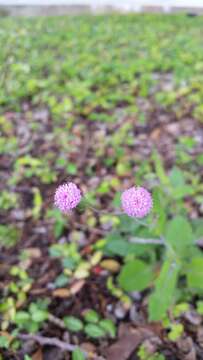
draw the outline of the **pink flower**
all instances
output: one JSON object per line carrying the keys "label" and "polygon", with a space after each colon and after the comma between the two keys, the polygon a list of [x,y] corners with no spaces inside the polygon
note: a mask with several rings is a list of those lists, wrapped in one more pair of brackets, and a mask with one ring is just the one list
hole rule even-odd
{"label": "pink flower", "polygon": [[70,182],[59,186],[56,190],[54,198],[54,201],[55,205],[61,212],[66,213],[70,212],[70,211],[78,205],[81,200],[82,196],[80,190],[74,183]]}
{"label": "pink flower", "polygon": [[131,187],[123,192],[121,196],[121,201],[123,210],[128,216],[133,217],[142,218],[146,216],[150,211],[153,205],[153,202],[152,197],[149,191],[142,187]]}

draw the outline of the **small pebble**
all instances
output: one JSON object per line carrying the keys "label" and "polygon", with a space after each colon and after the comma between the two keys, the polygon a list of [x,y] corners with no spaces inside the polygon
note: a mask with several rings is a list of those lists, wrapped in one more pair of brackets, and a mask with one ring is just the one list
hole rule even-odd
{"label": "small pebble", "polygon": [[127,312],[126,308],[125,310],[121,303],[118,303],[115,308],[114,311],[114,313],[117,319],[122,319],[126,316]]}

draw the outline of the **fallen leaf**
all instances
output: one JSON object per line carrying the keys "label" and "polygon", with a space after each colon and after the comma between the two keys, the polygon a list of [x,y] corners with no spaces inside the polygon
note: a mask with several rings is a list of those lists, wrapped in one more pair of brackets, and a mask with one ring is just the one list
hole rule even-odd
{"label": "fallen leaf", "polygon": [[26,254],[31,258],[40,258],[42,254],[40,249],[36,247],[32,247],[34,248],[27,248],[26,250]]}
{"label": "fallen leaf", "polygon": [[145,340],[150,338],[150,337],[154,336],[152,332],[147,329],[138,329],[130,328],[126,326],[126,330],[122,337],[115,343],[109,347],[106,351],[106,356],[107,360],[127,360],[132,353],[132,352],[136,350],[141,343]]}
{"label": "fallen leaf", "polygon": [[54,297],[65,298],[69,297],[71,294],[70,290],[66,288],[61,288],[57,289],[52,292],[52,296]]}
{"label": "fallen leaf", "polygon": [[35,352],[32,356],[32,360],[43,360],[43,356],[41,348],[40,348],[36,351],[38,352]]}
{"label": "fallen leaf", "polygon": [[181,359],[186,360],[196,360],[196,352],[195,347],[193,341],[191,337],[187,336],[187,337],[180,338],[177,342],[177,345],[179,349],[181,355]]}
{"label": "fallen leaf", "polygon": [[76,294],[81,290],[85,283],[85,282],[84,280],[80,280],[78,281],[71,286],[70,291],[71,295],[75,295]]}

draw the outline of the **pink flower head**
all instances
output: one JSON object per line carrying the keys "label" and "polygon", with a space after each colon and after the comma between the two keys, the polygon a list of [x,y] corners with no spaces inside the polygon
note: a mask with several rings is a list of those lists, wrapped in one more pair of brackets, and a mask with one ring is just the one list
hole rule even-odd
{"label": "pink flower head", "polygon": [[153,202],[152,197],[149,191],[142,187],[131,187],[123,192],[121,196],[121,199],[122,207],[124,211],[128,216],[133,217],[142,218],[146,216],[150,211],[153,205]]}
{"label": "pink flower head", "polygon": [[67,213],[77,206],[81,200],[81,198],[82,198],[80,189],[74,184],[74,183],[70,182],[59,186],[56,190],[54,198],[54,202],[56,207],[63,213]]}

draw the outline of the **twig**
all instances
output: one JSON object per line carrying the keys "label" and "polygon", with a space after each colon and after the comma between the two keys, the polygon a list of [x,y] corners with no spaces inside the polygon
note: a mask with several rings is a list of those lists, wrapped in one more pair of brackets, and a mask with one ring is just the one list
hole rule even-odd
{"label": "twig", "polygon": [[61,329],[65,329],[66,328],[63,321],[59,318],[51,314],[48,315],[48,320],[55,325],[61,328]]}
{"label": "twig", "polygon": [[118,211],[119,212],[114,211],[112,212],[100,209],[98,209],[93,206],[89,203],[88,202],[88,207],[95,212],[99,214],[109,215],[116,216],[124,215],[124,212]]}
{"label": "twig", "polygon": [[[158,239],[146,238],[133,237],[128,239],[128,240],[130,243],[141,244],[148,244],[161,245],[165,245],[167,244],[164,240],[163,238]],[[198,239],[194,241],[194,245],[199,245],[197,246],[203,247],[203,239]]]}
{"label": "twig", "polygon": [[130,243],[141,244],[148,244],[161,245],[165,245],[164,241],[161,239],[144,238],[133,237],[128,240]]}
{"label": "twig", "polygon": [[[41,345],[44,345],[55,346],[59,348],[64,351],[67,351],[72,352],[78,348],[78,346],[70,344],[53,337],[53,338],[41,336],[42,335],[26,334],[18,334],[17,337],[21,340],[32,340],[37,342]],[[87,353],[82,350],[85,356],[87,356]]]}

